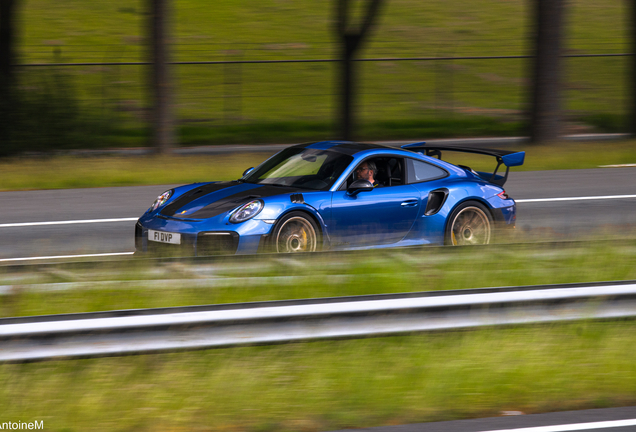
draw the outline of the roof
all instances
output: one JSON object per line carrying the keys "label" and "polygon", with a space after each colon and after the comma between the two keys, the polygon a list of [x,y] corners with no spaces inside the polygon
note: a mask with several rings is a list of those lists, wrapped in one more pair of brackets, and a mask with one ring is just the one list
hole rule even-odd
{"label": "roof", "polygon": [[387,149],[392,151],[401,150],[396,148],[384,145],[371,143],[364,143],[345,141],[324,141],[320,142],[317,142],[305,144],[300,144],[299,146],[311,149],[322,150],[328,150],[338,152],[344,154],[351,155],[351,156],[362,151],[381,149]]}

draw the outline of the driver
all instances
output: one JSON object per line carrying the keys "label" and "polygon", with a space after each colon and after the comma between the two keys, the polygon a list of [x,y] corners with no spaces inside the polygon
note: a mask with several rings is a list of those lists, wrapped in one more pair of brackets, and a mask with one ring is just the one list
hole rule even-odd
{"label": "driver", "polygon": [[368,180],[375,187],[382,186],[375,179],[378,169],[373,161],[366,161],[356,168],[356,178],[359,180]]}

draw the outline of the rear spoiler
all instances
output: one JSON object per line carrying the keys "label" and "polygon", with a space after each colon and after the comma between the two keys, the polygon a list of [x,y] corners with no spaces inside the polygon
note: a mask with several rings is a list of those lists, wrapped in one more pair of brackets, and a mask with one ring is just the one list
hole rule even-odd
{"label": "rear spoiler", "polygon": [[[419,142],[400,146],[404,149],[422,153],[427,156],[436,157],[441,160],[443,151],[449,151],[487,155],[495,157],[497,161],[497,165],[493,173],[476,173],[483,179],[503,187],[507,179],[510,167],[523,165],[525,157],[525,152],[521,152],[458,146],[450,146],[429,144],[427,146],[425,142]],[[504,175],[497,175],[497,172],[502,164],[506,166],[506,171]]]}

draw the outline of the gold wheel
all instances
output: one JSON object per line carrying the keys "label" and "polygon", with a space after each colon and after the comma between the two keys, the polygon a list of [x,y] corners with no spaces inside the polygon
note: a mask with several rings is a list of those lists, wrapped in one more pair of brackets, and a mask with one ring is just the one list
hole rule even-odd
{"label": "gold wheel", "polygon": [[490,219],[487,215],[484,210],[476,206],[466,206],[460,210],[454,217],[451,224],[450,239],[452,245],[475,245],[490,244],[492,225]]}
{"label": "gold wheel", "polygon": [[288,253],[311,252],[316,251],[317,245],[317,234],[313,224],[303,216],[294,216],[283,221],[276,233],[275,240],[276,252],[281,253]]}

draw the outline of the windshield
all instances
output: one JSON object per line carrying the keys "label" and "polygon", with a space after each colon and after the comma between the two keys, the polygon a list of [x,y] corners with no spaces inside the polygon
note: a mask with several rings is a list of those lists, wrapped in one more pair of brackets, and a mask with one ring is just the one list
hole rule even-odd
{"label": "windshield", "polygon": [[354,157],[331,151],[293,147],[282,151],[266,161],[246,176],[243,181],[250,183],[264,184],[320,190],[328,190],[351,162]]}

